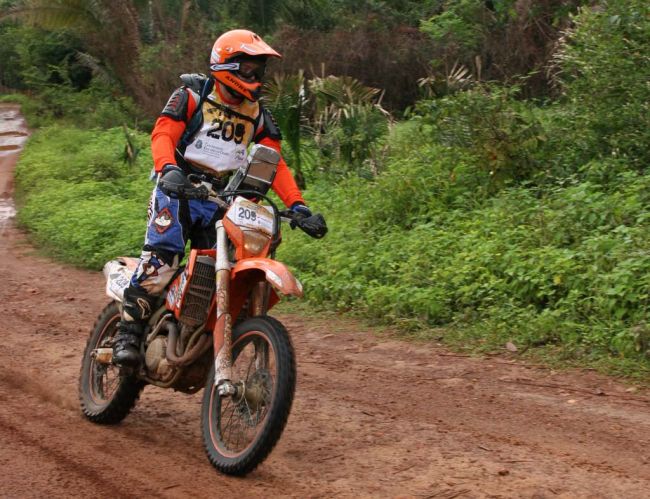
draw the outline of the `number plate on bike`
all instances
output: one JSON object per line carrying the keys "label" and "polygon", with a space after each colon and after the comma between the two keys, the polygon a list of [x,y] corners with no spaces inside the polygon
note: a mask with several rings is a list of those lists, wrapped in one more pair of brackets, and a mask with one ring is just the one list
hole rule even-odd
{"label": "number plate on bike", "polygon": [[242,197],[237,197],[227,212],[226,217],[235,224],[241,227],[255,229],[270,235],[272,234],[274,221],[271,213],[264,207],[254,203]]}

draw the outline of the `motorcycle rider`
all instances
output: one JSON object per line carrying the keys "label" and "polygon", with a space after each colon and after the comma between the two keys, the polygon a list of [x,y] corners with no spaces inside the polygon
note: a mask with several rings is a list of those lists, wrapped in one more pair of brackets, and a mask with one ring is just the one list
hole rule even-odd
{"label": "motorcycle rider", "polygon": [[[187,184],[186,174],[199,172],[208,175],[215,186],[225,187],[224,179],[246,161],[247,146],[253,142],[271,147],[280,152],[281,134],[270,113],[259,101],[267,59],[281,56],[252,31],[238,29],[226,32],[217,39],[213,47],[210,60],[211,78],[201,79],[197,74],[183,80],[187,84],[174,91],[155,124],[152,134],[152,152],[157,180],[149,206],[149,219],[143,248],[137,269],[124,293],[122,314],[113,348],[113,363],[123,367],[135,367],[141,362],[140,347],[146,322],[155,309],[155,305],[178,268],[188,239],[197,246],[223,214],[216,204],[207,200],[185,199],[168,186]],[[272,188],[288,208],[305,217],[312,216],[285,161],[281,158]]]}

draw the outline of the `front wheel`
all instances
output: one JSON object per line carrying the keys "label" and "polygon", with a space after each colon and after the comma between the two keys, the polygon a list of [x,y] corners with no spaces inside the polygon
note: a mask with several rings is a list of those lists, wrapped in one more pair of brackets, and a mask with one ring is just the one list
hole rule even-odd
{"label": "front wheel", "polygon": [[135,404],[145,383],[131,375],[127,376],[121,375],[118,368],[111,364],[100,363],[95,359],[97,348],[110,348],[117,330],[118,323],[120,319],[120,311],[118,303],[113,301],[106,306],[99,316],[92,330],[83,354],[79,383],[79,398],[82,412],[90,421],[101,424],[116,424],[126,417]]}
{"label": "front wheel", "polygon": [[266,458],[277,442],[287,422],[293,399],[296,381],[296,368],[294,351],[287,331],[280,322],[268,316],[249,319],[236,326],[233,331],[232,354],[233,359],[232,382],[238,390],[235,396],[219,397],[215,383],[214,365],[209,375],[203,397],[201,422],[204,445],[210,462],[221,472],[232,475],[244,475],[250,472]]}

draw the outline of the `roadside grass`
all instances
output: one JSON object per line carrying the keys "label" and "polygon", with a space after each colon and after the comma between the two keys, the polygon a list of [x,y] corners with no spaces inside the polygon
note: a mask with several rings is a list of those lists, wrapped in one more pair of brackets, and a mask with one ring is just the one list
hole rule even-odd
{"label": "roadside grass", "polygon": [[[409,335],[425,338],[430,330],[445,329],[445,342],[485,352],[500,348],[512,341],[520,351],[554,353],[567,361],[602,366],[613,372],[646,376],[650,367],[650,328],[648,324],[648,301],[650,294],[650,216],[647,208],[650,194],[650,175],[620,175],[615,184],[596,184],[593,179],[560,187],[551,187],[542,197],[527,189],[510,188],[472,207],[458,208],[440,205],[440,195],[417,187],[418,181],[434,185],[436,178],[426,178],[410,161],[398,172],[401,183],[412,185],[409,193],[402,194],[414,208],[391,212],[395,198],[401,195],[394,185],[351,180],[336,187],[311,188],[306,194],[313,206],[324,213],[331,231],[323,241],[313,241],[296,231],[286,233],[278,256],[297,270],[311,304],[345,313],[355,312],[373,322],[397,327]],[[436,169],[436,160],[425,159],[431,177],[449,177]],[[418,216],[418,205],[427,207]]]}
{"label": "roadside grass", "polygon": [[[280,302],[271,312],[271,316],[275,313],[308,317],[318,317],[336,324],[340,321],[347,321],[345,326],[350,327],[350,321],[357,322],[359,329],[368,330],[381,338],[389,338],[437,346],[458,354],[481,358],[498,358],[509,361],[533,364],[553,370],[588,370],[619,378],[627,383],[643,389],[650,389],[650,365],[639,363],[638,359],[631,358],[596,355],[585,355],[583,351],[573,349],[560,344],[539,345],[531,348],[519,344],[515,333],[509,331],[502,334],[503,327],[494,328],[488,323],[482,323],[430,328],[421,326],[415,330],[407,325],[380,323],[354,311],[340,312],[313,304],[308,300],[292,299]],[[508,342],[517,346],[517,351],[511,351],[505,346]],[[336,334],[337,327],[333,326],[332,333]]]}
{"label": "roadside grass", "polygon": [[[32,240],[43,253],[80,267],[99,270],[107,260],[120,255],[139,255],[146,224],[146,211],[151,185],[147,180],[150,163],[148,152],[138,156],[134,164],[124,161],[125,136],[122,128],[81,130],[77,128],[52,125],[35,131],[28,141],[16,169],[16,201],[18,209],[18,222],[30,231]],[[146,151],[147,135],[141,133],[129,132],[142,149]]]}

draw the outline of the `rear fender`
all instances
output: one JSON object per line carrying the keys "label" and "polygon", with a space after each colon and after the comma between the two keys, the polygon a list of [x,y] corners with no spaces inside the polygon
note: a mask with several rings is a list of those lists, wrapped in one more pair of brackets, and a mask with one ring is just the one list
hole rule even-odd
{"label": "rear fender", "polygon": [[121,303],[123,300],[124,291],[128,286],[132,276],[137,268],[139,261],[137,258],[125,257],[119,257],[108,262],[103,266],[103,272],[106,278],[106,294],[111,298]]}

